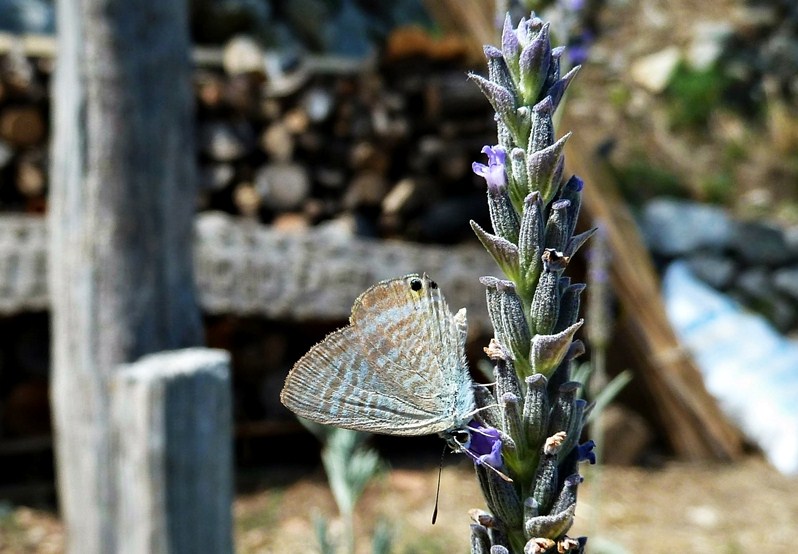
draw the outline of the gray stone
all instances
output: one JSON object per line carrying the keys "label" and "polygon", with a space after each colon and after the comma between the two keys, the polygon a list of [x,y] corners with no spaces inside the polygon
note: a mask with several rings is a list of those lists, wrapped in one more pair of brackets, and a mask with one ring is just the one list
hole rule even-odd
{"label": "gray stone", "polygon": [[669,47],[636,60],[631,64],[630,73],[633,81],[638,85],[653,93],[661,93],[665,88],[669,82],[671,77],[682,57],[682,55],[678,47],[674,46]]}
{"label": "gray stone", "polygon": [[765,267],[758,266],[750,268],[740,272],[735,282],[735,287],[746,297],[757,300],[772,300],[775,296],[775,291],[770,276],[771,272]]}
{"label": "gray stone", "polygon": [[724,209],[677,199],[660,198],[651,201],[645,206],[642,216],[641,225],[644,236],[650,249],[656,254],[667,256],[681,256],[697,250],[704,250],[710,252],[720,252],[726,249],[731,242],[733,225]]}
{"label": "gray stone", "polygon": [[784,234],[780,229],[761,222],[738,222],[735,227],[732,237],[732,246],[745,263],[752,265],[763,265],[776,266],[789,262],[794,256],[788,247]]}
{"label": "gray stone", "polygon": [[794,299],[798,300],[798,266],[791,266],[776,270],[773,274],[773,282],[776,289]]}
{"label": "gray stone", "polygon": [[723,53],[727,40],[734,31],[733,26],[728,21],[700,21],[693,24],[692,37],[686,56],[688,64],[695,70],[702,71],[710,69],[717,61]]}
{"label": "gray stone", "polygon": [[695,253],[686,260],[689,268],[697,277],[711,286],[717,289],[725,289],[731,284],[736,274],[737,266],[733,259],[714,253]]}
{"label": "gray stone", "polygon": [[786,246],[789,251],[794,259],[798,259],[798,225],[785,228],[783,232]]}
{"label": "gray stone", "polygon": [[788,295],[777,287],[775,274],[768,268],[759,266],[742,271],[736,281],[737,292],[734,296],[746,307],[761,314],[769,320],[779,331],[784,332],[792,328],[796,320],[796,311],[794,303]]}
{"label": "gray stone", "polygon": [[785,333],[793,329],[798,318],[798,314],[795,306],[791,300],[779,294],[777,298],[767,309],[765,314],[768,318],[780,332]]}

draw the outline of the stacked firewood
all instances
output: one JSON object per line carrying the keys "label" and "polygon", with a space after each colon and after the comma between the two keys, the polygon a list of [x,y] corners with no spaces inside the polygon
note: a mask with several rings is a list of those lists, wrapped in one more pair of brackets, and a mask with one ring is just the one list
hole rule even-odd
{"label": "stacked firewood", "polygon": [[353,65],[337,60],[297,60],[294,68],[282,69],[290,60],[275,58],[272,71],[254,42],[235,38],[225,49],[222,68],[205,68],[196,73],[201,208],[232,212],[289,230],[319,224],[333,226],[351,234],[382,237],[399,237],[432,242],[456,242],[469,233],[468,217],[483,218],[485,196],[469,167],[483,144],[492,140],[492,122],[488,106],[478,90],[467,82],[466,68],[449,60],[439,61],[410,46],[414,33],[405,31],[404,50],[394,46],[382,60]]}
{"label": "stacked firewood", "polygon": [[[395,31],[381,55],[362,60],[306,56],[293,58],[283,53],[263,51],[253,40],[239,36],[217,51],[198,52],[195,76],[199,210],[219,210],[290,231],[322,224],[352,235],[402,238],[424,242],[453,243],[471,236],[468,219],[485,220],[484,190],[469,168],[483,145],[496,140],[489,105],[467,78],[466,50],[457,39],[432,40],[424,31],[408,28]],[[46,209],[49,90],[55,47],[46,41],[32,56],[19,42],[0,50],[0,210],[40,213]]]}
{"label": "stacked firewood", "polygon": [[47,174],[47,141],[49,130],[49,100],[47,96],[47,85],[52,68],[52,59],[28,57],[21,48],[11,48],[0,57],[0,210],[5,211],[11,210],[38,213],[44,210],[46,202]]}

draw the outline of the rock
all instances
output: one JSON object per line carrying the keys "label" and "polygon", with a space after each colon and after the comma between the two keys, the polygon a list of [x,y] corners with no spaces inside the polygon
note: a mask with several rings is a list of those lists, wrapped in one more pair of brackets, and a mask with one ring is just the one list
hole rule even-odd
{"label": "rock", "polygon": [[733,26],[726,21],[701,21],[694,23],[692,31],[693,37],[686,56],[688,64],[695,70],[702,71],[710,69],[723,53],[726,42],[733,32]]}
{"label": "rock", "polygon": [[223,101],[226,107],[232,108],[233,111],[246,117],[259,111],[261,107],[259,102],[262,77],[259,77],[252,73],[241,73],[239,74],[230,76],[225,80],[223,92]]}
{"label": "rock", "polygon": [[766,268],[761,266],[748,268],[740,272],[735,282],[735,287],[747,297],[755,300],[771,302],[776,296],[770,276],[770,271]]}
{"label": "rock", "polygon": [[421,57],[426,56],[431,48],[432,39],[427,31],[417,25],[409,25],[396,28],[390,33],[386,42],[384,56],[387,61],[395,63],[397,61],[409,58]]}
{"label": "rock", "polygon": [[780,229],[761,222],[752,221],[750,222],[738,222],[735,226],[732,235],[732,247],[747,264],[754,265],[761,264],[775,266],[786,263],[795,257],[788,247],[784,234]]}
{"label": "rock", "polygon": [[258,169],[255,178],[255,186],[265,205],[273,210],[282,211],[289,211],[299,209],[310,193],[311,187],[310,180],[304,166],[293,163],[269,163]]}
{"label": "rock", "polygon": [[344,187],[346,183],[346,175],[339,167],[328,167],[322,166],[315,169],[314,174],[314,179],[323,187],[333,190],[340,189]]}
{"label": "rock", "polygon": [[681,51],[675,46],[671,46],[658,52],[648,55],[633,62],[630,70],[630,74],[633,81],[650,92],[655,93],[662,93],[667,86],[673,73],[681,59]]}
{"label": "rock", "polygon": [[798,259],[798,225],[794,225],[784,229],[783,233],[786,245],[794,258]]}
{"label": "rock", "polygon": [[766,309],[764,314],[774,325],[781,333],[786,333],[795,328],[796,321],[798,321],[798,314],[795,303],[785,295],[780,294],[776,300]]}
{"label": "rock", "polygon": [[465,178],[471,171],[471,165],[472,157],[464,150],[454,146],[450,146],[446,148],[446,155],[441,157],[439,161],[439,166],[441,175],[449,180],[454,181]]}
{"label": "rock", "polygon": [[763,3],[758,5],[743,5],[735,6],[729,15],[729,19],[734,23],[736,33],[743,38],[750,40],[754,40],[761,37],[762,29],[776,26],[779,18],[779,9],[777,5],[767,5]]}
{"label": "rock", "polygon": [[773,273],[773,283],[777,290],[784,293],[798,302],[798,266],[791,266],[778,269]]}
{"label": "rock", "polygon": [[661,198],[650,201],[645,207],[642,215],[641,226],[648,245],[655,254],[672,257],[685,255],[696,250],[704,250],[708,252],[720,252],[728,248],[731,242],[734,227],[725,210],[717,207],[681,200]]}
{"label": "rock", "polygon": [[736,273],[737,267],[733,259],[714,253],[695,253],[688,256],[686,261],[689,268],[697,277],[714,288],[719,289],[725,289],[732,283]]}

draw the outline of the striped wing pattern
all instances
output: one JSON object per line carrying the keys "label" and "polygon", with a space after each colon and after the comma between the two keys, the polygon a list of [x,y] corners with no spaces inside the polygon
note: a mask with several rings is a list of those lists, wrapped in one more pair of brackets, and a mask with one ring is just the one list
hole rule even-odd
{"label": "striped wing pattern", "polygon": [[299,416],[319,422],[357,430],[398,435],[425,435],[461,427],[474,407],[473,391],[464,356],[463,323],[452,316],[437,285],[426,276],[409,275],[402,278],[384,281],[365,291],[354,304],[349,326],[331,333],[297,362],[287,378],[281,396],[282,402]]}

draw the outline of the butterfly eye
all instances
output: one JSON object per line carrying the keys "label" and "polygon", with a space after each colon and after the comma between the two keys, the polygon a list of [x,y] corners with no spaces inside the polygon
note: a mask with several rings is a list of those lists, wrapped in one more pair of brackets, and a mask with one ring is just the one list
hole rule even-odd
{"label": "butterfly eye", "polygon": [[417,278],[413,278],[410,282],[410,286],[413,291],[418,291],[422,289],[423,285],[422,281],[421,280]]}
{"label": "butterfly eye", "polygon": [[466,430],[458,430],[454,432],[452,437],[455,442],[459,445],[464,448],[468,448],[471,439],[470,432]]}
{"label": "butterfly eye", "polygon": [[434,281],[430,281],[429,285],[431,289],[436,289],[438,288],[438,284]]}

